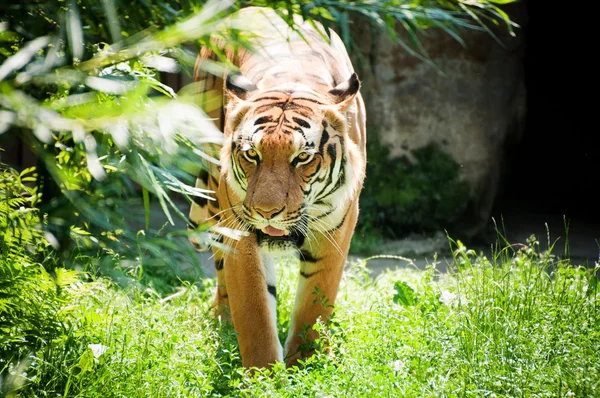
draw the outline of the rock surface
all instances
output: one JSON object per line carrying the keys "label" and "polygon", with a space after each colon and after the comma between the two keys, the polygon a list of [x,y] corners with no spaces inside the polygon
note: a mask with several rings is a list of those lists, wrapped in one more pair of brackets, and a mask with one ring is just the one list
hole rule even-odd
{"label": "rock surface", "polygon": [[[526,112],[526,97],[523,66],[524,48],[522,27],[525,21],[525,10],[522,6],[511,8],[509,16],[522,26],[515,30],[516,37],[511,37],[502,27],[495,32],[504,47],[485,32],[466,30],[459,32],[467,47],[462,46],[445,32],[430,29],[420,38],[430,58],[444,74],[410,54],[398,44],[393,43],[387,34],[377,34],[373,28],[358,21],[353,31],[355,40],[368,63],[355,58],[366,101],[370,139],[378,139],[389,147],[393,156],[411,158],[411,151],[435,142],[461,166],[463,177],[470,187],[469,203],[463,218],[464,232],[473,235],[487,222],[501,178],[505,145],[511,140],[518,140],[524,127]],[[398,34],[407,41],[407,34],[399,27]]]}

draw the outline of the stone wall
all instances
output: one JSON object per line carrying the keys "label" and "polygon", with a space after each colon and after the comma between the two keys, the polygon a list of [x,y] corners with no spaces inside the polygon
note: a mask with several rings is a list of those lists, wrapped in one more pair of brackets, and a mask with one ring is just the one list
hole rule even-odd
{"label": "stone wall", "polygon": [[[380,32],[359,20],[355,21],[354,37],[364,57],[364,62],[354,55],[366,100],[370,140],[377,139],[389,147],[393,156],[411,158],[411,151],[436,142],[442,150],[449,153],[462,168],[464,180],[470,185],[469,207],[462,220],[463,232],[474,235],[487,221],[496,196],[502,172],[505,145],[510,141],[518,141],[524,127],[526,112],[526,97],[523,66],[524,48],[523,29],[526,19],[524,4],[506,9],[511,18],[522,26],[515,29],[516,37],[511,37],[503,27],[494,30],[503,46],[485,32],[464,30],[459,33],[467,45],[463,47],[444,31],[431,29],[420,36],[425,49],[438,70],[410,54],[399,44],[393,43],[388,34]],[[408,42],[406,32],[399,27],[398,34]]]}

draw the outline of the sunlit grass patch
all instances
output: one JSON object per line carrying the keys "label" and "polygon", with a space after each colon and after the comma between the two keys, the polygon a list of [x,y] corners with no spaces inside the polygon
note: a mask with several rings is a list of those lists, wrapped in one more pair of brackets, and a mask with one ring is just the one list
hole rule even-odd
{"label": "sunlit grass patch", "polygon": [[[385,272],[376,278],[371,277],[364,263],[349,264],[342,283],[333,320],[317,325],[325,336],[318,344],[326,344],[333,349],[333,356],[318,353],[298,368],[277,367],[271,372],[259,372],[252,378],[242,369],[234,331],[212,319],[209,311],[214,280],[204,280],[204,287],[186,286],[182,292],[165,298],[149,290],[121,290],[102,280],[72,290],[72,301],[65,309],[69,327],[63,337],[52,342],[34,357],[26,372],[23,396],[219,396],[598,396],[600,386],[600,331],[598,269],[581,268],[539,250],[536,242],[532,240],[513,254],[508,247],[495,259],[488,259],[457,244],[449,274],[439,274],[433,265],[426,270],[406,269]],[[279,268],[278,301],[280,338],[285,338],[297,280],[297,263],[282,261]]]}

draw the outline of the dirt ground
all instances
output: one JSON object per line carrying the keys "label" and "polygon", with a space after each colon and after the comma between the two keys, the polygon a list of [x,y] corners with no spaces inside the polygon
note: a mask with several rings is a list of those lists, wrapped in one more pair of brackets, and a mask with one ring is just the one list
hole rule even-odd
{"label": "dirt ground", "polygon": [[[552,254],[558,257],[571,259],[573,265],[592,267],[600,260],[600,226],[579,219],[569,220],[569,224],[565,226],[565,221],[560,215],[527,213],[512,213],[504,216],[504,235],[509,244],[517,248],[521,245],[526,245],[529,237],[533,234],[539,243],[539,250],[544,251],[551,249]],[[449,250],[448,242],[444,234],[440,233],[434,238],[407,240],[390,242],[383,246],[381,251],[381,255],[402,255],[413,260],[413,264],[409,264],[405,261],[389,258],[376,258],[368,261],[367,266],[376,275],[385,270],[409,266],[423,269],[428,265],[435,263],[438,270],[445,272],[453,260]],[[489,247],[482,244],[467,247],[492,258],[492,246],[495,242],[494,224],[490,222],[489,231],[486,237],[489,242]],[[437,259],[433,258],[437,252]]]}

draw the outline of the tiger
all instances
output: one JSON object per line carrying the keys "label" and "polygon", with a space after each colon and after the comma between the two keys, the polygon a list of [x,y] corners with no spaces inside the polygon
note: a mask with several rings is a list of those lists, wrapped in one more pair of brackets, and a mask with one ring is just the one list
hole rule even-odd
{"label": "tiger", "polygon": [[[216,268],[216,286],[213,305],[214,315],[231,321],[236,334],[242,365],[246,368],[272,368],[277,362],[289,367],[314,354],[316,348],[310,346],[319,336],[313,326],[319,319],[325,322],[331,317],[359,212],[359,195],[363,187],[366,169],[366,116],[360,81],[343,42],[331,28],[327,38],[308,22],[297,16],[294,20],[298,30],[291,29],[287,22],[270,8],[248,7],[237,11],[236,16],[252,27],[251,50],[223,45],[221,49],[231,64],[222,74],[209,73],[207,64],[217,59],[214,50],[205,45],[198,53],[194,70],[194,81],[201,85],[200,93],[209,93],[214,106],[207,112],[223,136],[223,141],[215,152],[220,164],[209,163],[196,180],[196,187],[214,192],[211,200],[199,198],[191,204],[189,218],[195,231],[202,226],[221,233],[211,248]],[[287,337],[283,346],[278,338],[276,305],[277,301],[276,258],[281,255],[297,257],[299,264],[298,284]],[[190,237],[198,250],[209,250]],[[224,231],[239,231],[238,235]]]}

